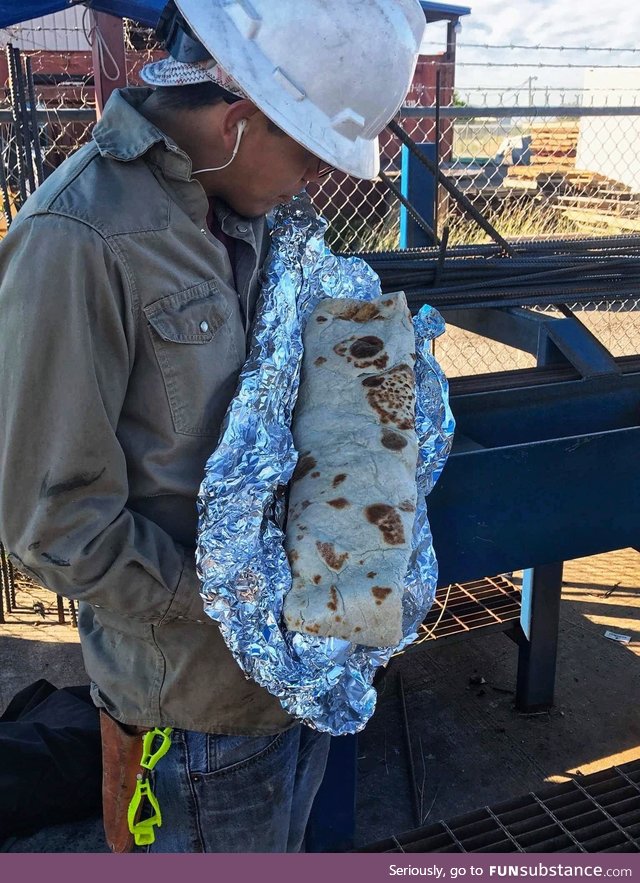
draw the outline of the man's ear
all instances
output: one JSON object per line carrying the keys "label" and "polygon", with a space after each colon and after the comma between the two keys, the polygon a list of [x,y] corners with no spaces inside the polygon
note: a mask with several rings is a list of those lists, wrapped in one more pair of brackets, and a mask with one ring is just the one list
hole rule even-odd
{"label": "man's ear", "polygon": [[227,147],[232,147],[236,140],[237,136],[238,123],[243,119],[246,125],[254,115],[258,113],[258,109],[249,99],[243,99],[229,105],[225,111],[222,121],[222,133]]}

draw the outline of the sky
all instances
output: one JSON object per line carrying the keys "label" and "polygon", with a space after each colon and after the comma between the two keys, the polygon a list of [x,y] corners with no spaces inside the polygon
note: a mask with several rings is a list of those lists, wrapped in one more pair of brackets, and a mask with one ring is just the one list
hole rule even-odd
{"label": "sky", "polygon": [[[625,65],[637,66],[639,71],[630,75],[640,78],[640,4],[635,0],[618,0],[614,3],[606,3],[600,0],[477,0],[453,0],[459,4],[471,7],[471,14],[461,19],[462,29],[458,36],[456,84],[463,97],[478,99],[483,90],[497,97],[508,90],[520,91],[520,104],[526,104],[530,94],[535,103],[542,104],[548,88],[551,100],[556,101],[565,93],[567,103],[575,103],[575,97],[584,87],[585,68],[576,66]],[[474,48],[466,44],[590,47],[577,51],[498,49]],[[441,42],[443,38],[438,25],[428,26],[426,38]],[[634,48],[636,52],[601,52],[592,50],[599,47]],[[514,91],[502,95],[504,103],[514,103]],[[493,63],[494,67],[470,65],[476,62]],[[562,65],[558,67],[541,67],[541,65]]]}

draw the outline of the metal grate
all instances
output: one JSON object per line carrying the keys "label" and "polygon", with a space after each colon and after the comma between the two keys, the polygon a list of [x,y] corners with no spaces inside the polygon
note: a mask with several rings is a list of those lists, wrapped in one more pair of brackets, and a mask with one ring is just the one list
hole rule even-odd
{"label": "metal grate", "polygon": [[508,801],[472,812],[363,847],[360,852],[435,852],[477,853],[484,852],[527,853],[531,852],[552,853],[640,852],[640,759],[625,765],[608,769]]}
{"label": "metal grate", "polygon": [[520,612],[520,591],[505,576],[501,575],[465,583],[457,583],[438,589],[434,603],[419,630],[417,640],[408,648],[406,652],[426,642],[444,638],[460,637],[481,628],[503,631],[519,620]]}

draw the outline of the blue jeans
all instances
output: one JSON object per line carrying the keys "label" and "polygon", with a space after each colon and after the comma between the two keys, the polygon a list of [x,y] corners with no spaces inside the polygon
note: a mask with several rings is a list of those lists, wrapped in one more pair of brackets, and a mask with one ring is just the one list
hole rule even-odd
{"label": "blue jeans", "polygon": [[151,783],[161,809],[162,826],[156,829],[156,841],[142,851],[168,853],[212,852],[271,853],[303,851],[305,830],[313,801],[324,774],[330,738],[302,725],[297,726],[274,736],[236,736],[212,735],[177,729],[173,731],[171,747],[151,774]]}

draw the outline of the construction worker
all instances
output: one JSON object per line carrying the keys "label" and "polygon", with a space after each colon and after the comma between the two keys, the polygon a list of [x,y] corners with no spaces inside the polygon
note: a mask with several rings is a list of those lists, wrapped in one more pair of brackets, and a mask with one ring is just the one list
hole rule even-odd
{"label": "construction worker", "polygon": [[[295,722],[266,690],[247,680],[203,609],[195,566],[198,488],[244,362],[268,240],[264,214],[335,168],[360,178],[375,179],[379,168],[377,135],[399,108],[410,84],[425,23],[418,0],[234,0],[177,0],[166,8],[160,26],[170,56],[145,67],[141,76],[153,87],[114,92],[88,143],[58,169],[25,204],[0,247],[1,471],[0,534],[19,567],[56,592],[79,601],[79,630],[94,701],[102,709],[105,825],[110,846],[119,852],[132,848],[132,829],[140,849],[169,852],[278,852],[302,850],[309,810],[325,769],[329,738]],[[142,736],[159,727],[152,763],[141,766]]]}

